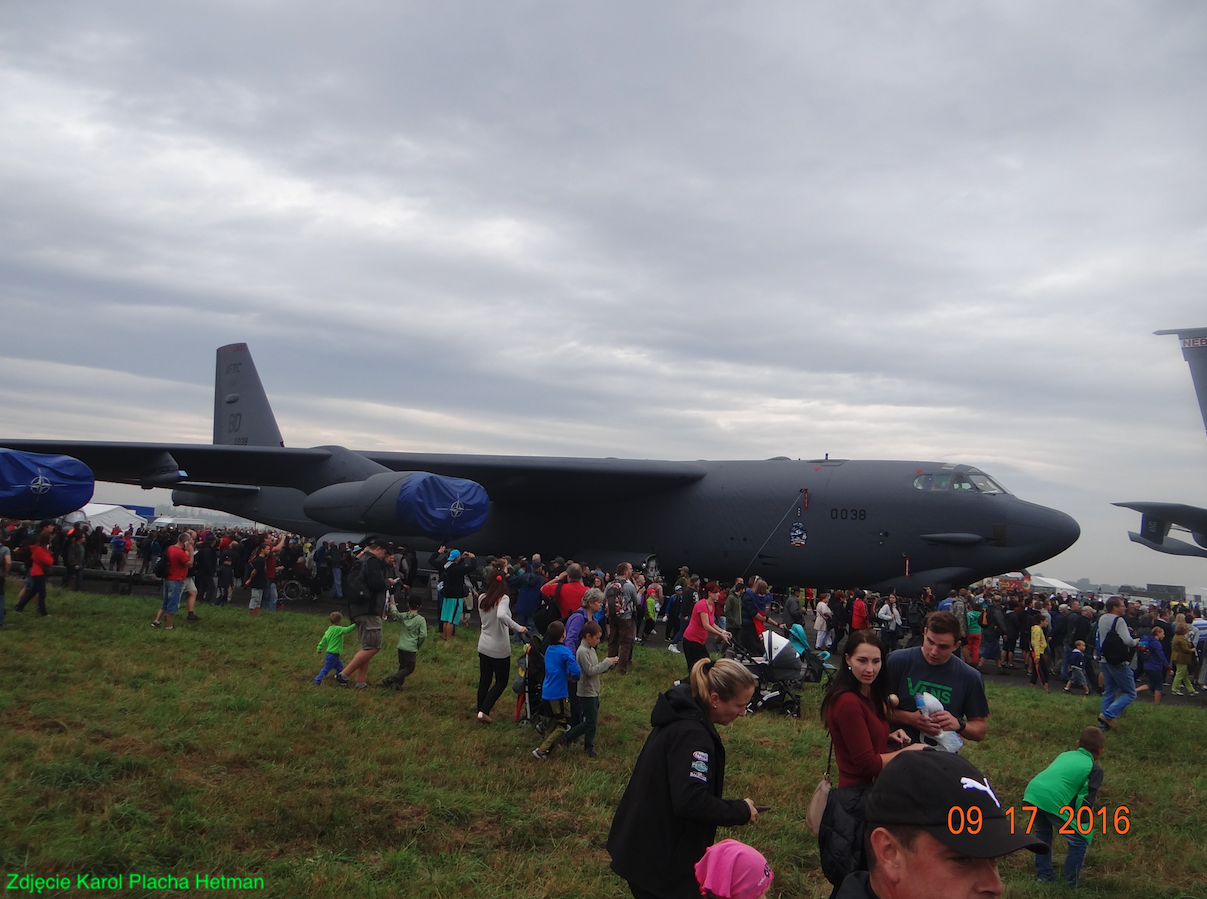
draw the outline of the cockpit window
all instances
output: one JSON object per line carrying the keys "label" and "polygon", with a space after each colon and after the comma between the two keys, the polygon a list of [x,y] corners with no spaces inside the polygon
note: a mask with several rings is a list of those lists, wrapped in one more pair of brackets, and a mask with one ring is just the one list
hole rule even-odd
{"label": "cockpit window", "polygon": [[949,474],[923,474],[917,476],[912,485],[917,489],[927,491],[932,491],[947,490],[951,483],[953,477]]}
{"label": "cockpit window", "polygon": [[1006,490],[990,477],[980,472],[971,472],[966,474],[920,474],[913,480],[913,486],[917,489],[925,491],[940,491],[951,490],[959,492],[977,492],[987,494],[1008,494]]}
{"label": "cockpit window", "polygon": [[1008,492],[987,475],[979,473],[971,473],[967,476],[979,492],[987,494],[1004,494]]}

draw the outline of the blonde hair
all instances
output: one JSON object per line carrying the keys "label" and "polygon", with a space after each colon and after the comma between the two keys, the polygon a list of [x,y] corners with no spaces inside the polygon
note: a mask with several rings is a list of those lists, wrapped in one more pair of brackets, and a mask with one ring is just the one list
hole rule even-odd
{"label": "blonde hair", "polygon": [[736,661],[729,659],[722,659],[715,661],[706,658],[696,662],[691,671],[690,680],[692,695],[698,700],[707,701],[714,692],[723,701],[732,700],[745,690],[754,688],[757,682],[753,674]]}

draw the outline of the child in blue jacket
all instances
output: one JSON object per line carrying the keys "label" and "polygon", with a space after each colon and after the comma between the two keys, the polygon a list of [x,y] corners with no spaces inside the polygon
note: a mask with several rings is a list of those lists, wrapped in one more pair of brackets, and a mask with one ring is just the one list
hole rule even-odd
{"label": "child in blue jacket", "polygon": [[544,741],[541,746],[533,751],[533,756],[540,760],[547,760],[556,744],[563,739],[570,711],[568,687],[568,678],[581,676],[581,669],[573,654],[564,644],[565,629],[562,621],[555,621],[549,625],[545,635],[546,647],[544,658],[546,671],[542,689],[542,698],[550,707],[550,719]]}
{"label": "child in blue jacket", "polygon": [[1137,688],[1137,693],[1149,689],[1153,694],[1153,704],[1160,704],[1166,672],[1171,670],[1171,666],[1164,652],[1163,643],[1165,633],[1162,627],[1158,626],[1153,628],[1149,635],[1140,638],[1138,642],[1144,655],[1144,667],[1147,683]]}

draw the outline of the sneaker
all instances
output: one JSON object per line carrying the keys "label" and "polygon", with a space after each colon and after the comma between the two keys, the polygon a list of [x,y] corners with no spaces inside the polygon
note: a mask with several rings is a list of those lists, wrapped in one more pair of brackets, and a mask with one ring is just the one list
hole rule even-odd
{"label": "sneaker", "polygon": [[1098,723],[1101,729],[1108,732],[1113,726],[1111,720],[1100,714],[1098,717]]}
{"label": "sneaker", "polygon": [[350,682],[348,677],[341,673],[335,674],[335,681],[338,686],[347,687]]}
{"label": "sneaker", "polygon": [[174,630],[174,626],[169,626],[164,628],[165,631],[170,631]]}
{"label": "sneaker", "polygon": [[539,748],[533,750],[533,757],[537,759],[543,761],[547,761],[551,755],[549,753]]}
{"label": "sneaker", "polygon": [[591,749],[586,749],[585,753],[588,758],[595,759],[597,758],[597,753],[593,748]]}
{"label": "sneaker", "polygon": [[154,628],[158,628],[161,626],[161,622],[158,620],[154,620],[149,624]]}
{"label": "sneaker", "polygon": [[357,682],[353,688],[357,690],[363,690],[368,688],[368,682]]}
{"label": "sneaker", "polygon": [[670,644],[668,647],[668,651],[673,652],[671,653],[681,654],[681,651],[676,644]]}
{"label": "sneaker", "polygon": [[1182,696],[1186,695],[1180,687],[1179,689],[1172,691],[1172,695],[1178,696]]}
{"label": "sneaker", "polygon": [[187,618],[188,621],[193,622],[202,620],[194,613],[189,611]]}

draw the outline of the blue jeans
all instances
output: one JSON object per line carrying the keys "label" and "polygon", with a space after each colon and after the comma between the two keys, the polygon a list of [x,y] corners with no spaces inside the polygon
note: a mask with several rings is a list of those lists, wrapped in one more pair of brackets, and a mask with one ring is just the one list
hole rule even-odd
{"label": "blue jeans", "polygon": [[341,599],[343,598],[342,585],[342,569],[338,567],[332,568],[332,585],[334,596]]}
{"label": "blue jeans", "polygon": [[1134,674],[1129,664],[1125,663],[1112,665],[1103,660],[1101,667],[1104,685],[1104,694],[1102,702],[1102,716],[1110,720],[1116,719],[1122,712],[1137,696]]}
{"label": "blue jeans", "polygon": [[269,581],[266,587],[261,607],[264,612],[272,612],[277,610],[277,591],[275,581]]}
{"label": "blue jeans", "polygon": [[164,587],[163,600],[161,606],[161,610],[166,614],[171,615],[175,615],[179,607],[182,595],[183,581],[164,581]]}
{"label": "blue jeans", "polygon": [[[1077,888],[1080,871],[1088,851],[1088,844],[1084,836],[1077,832],[1071,834],[1062,834],[1068,843],[1068,851],[1063,873],[1064,879],[1070,888]],[[1057,832],[1065,824],[1065,817],[1047,812],[1041,809],[1036,813],[1034,835],[1050,847],[1053,843],[1054,827]],[[1035,858],[1037,877],[1041,882],[1052,882],[1056,878],[1051,855],[1036,853]],[[1075,822],[1069,829],[1076,831]]]}
{"label": "blue jeans", "polygon": [[[535,630],[535,624],[533,611],[528,613],[514,613],[513,618],[519,624],[528,628],[530,633]],[[512,642],[516,644],[520,644],[524,642],[524,636],[517,632],[512,632]]]}
{"label": "blue jeans", "polygon": [[333,670],[338,674],[342,673],[344,666],[339,654],[327,652],[325,656],[325,663],[322,669],[314,680],[314,684],[320,684],[327,675]]}

